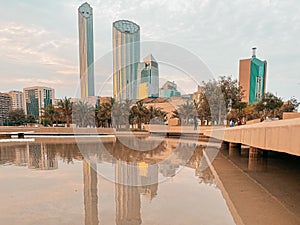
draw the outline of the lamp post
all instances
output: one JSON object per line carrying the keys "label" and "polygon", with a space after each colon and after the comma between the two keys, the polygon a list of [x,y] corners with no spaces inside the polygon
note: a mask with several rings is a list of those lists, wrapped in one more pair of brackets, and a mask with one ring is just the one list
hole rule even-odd
{"label": "lamp post", "polygon": [[266,120],[266,110],[267,112],[266,108],[267,102],[263,102],[264,108],[264,120]]}

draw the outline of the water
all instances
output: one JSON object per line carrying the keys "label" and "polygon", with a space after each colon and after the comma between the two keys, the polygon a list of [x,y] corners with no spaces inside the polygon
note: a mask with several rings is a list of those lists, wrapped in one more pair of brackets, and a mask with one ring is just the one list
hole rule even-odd
{"label": "water", "polygon": [[[202,151],[205,146],[188,141],[179,144],[177,139],[166,139],[159,143],[153,141],[143,142],[149,145],[153,145],[155,150],[142,152],[132,150],[114,138],[109,137],[104,141],[105,153],[101,152],[98,142],[91,138],[84,137],[77,145],[75,138],[38,138],[35,142],[19,143],[0,143],[0,224],[31,224],[68,224],[89,225],[102,224],[106,225],[115,224],[120,225],[153,224],[157,225],[208,224],[235,224],[211,171],[205,162]],[[190,159],[185,164],[181,161],[184,157],[182,152],[192,152],[188,149],[193,149]]]}

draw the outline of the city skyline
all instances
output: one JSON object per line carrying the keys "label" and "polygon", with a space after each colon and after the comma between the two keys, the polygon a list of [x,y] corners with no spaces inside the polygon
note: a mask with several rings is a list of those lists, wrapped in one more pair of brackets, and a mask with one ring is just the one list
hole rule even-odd
{"label": "city skyline", "polygon": [[[296,44],[296,37],[300,35],[299,18],[295,6],[300,4],[295,0],[293,4],[277,1],[257,1],[260,7],[250,7],[246,9],[242,3],[217,3],[213,1],[185,3],[181,0],[169,5],[169,1],[133,2],[114,2],[88,1],[94,8],[95,43],[95,59],[99,59],[105,53],[111,51],[111,25],[113,21],[120,19],[126,19],[134,21],[142,27],[141,39],[148,41],[168,41],[195,53],[213,72],[216,78],[220,75],[231,75],[235,78],[238,78],[239,60],[251,57],[250,49],[254,46],[258,47],[257,57],[268,61],[267,90],[285,99],[294,96],[300,100],[300,94],[298,90],[300,84],[297,72],[299,68],[297,55],[299,48]],[[5,3],[5,7],[0,8],[3,17],[0,27],[1,58],[2,78],[9,77],[1,82],[0,91],[21,90],[25,87],[32,86],[49,86],[55,88],[58,98],[66,96],[74,97],[79,84],[78,33],[76,10],[84,1],[62,2],[54,1],[46,5],[33,1],[21,2],[11,1]],[[196,83],[193,87],[181,77],[174,74],[175,82],[191,93],[197,89]],[[103,95],[112,95],[112,82],[108,81],[110,90],[103,90]],[[96,96],[101,84],[106,81],[96,78]],[[161,78],[166,78],[169,74],[160,72]]]}

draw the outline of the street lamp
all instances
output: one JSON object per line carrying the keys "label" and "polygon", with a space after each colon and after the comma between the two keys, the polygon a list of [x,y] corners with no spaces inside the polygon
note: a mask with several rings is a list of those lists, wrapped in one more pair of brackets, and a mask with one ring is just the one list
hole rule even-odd
{"label": "street lamp", "polygon": [[264,108],[264,118],[266,121],[266,110],[267,112],[266,108],[267,102],[263,102]]}

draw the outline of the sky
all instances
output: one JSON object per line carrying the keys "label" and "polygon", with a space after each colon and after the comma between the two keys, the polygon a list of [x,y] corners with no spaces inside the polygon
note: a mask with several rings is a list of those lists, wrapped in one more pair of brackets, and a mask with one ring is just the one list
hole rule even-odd
{"label": "sky", "polygon": [[[182,93],[191,93],[197,90],[197,85],[202,79],[216,78],[221,75],[230,76],[238,79],[239,60],[251,57],[251,47],[257,47],[257,58],[268,61],[267,78],[267,90],[286,100],[293,96],[300,100],[300,40],[300,2],[296,0],[255,0],[251,1],[239,0],[226,1],[208,0],[153,0],[149,1],[131,0],[89,0],[89,4],[93,7],[94,19],[94,39],[96,94],[104,96],[112,95],[112,81],[110,72],[103,72],[101,68],[102,63],[111,66],[112,57],[107,61],[102,59],[109,56],[112,50],[112,23],[117,20],[124,19],[133,21],[141,27],[141,59],[151,52],[160,64],[160,85],[167,80],[175,81]],[[6,92],[12,90],[21,90],[26,87],[38,85],[55,88],[56,98],[78,96],[79,78],[78,18],[77,9],[85,1],[71,0],[53,0],[49,1],[33,0],[0,0],[0,74],[1,78],[0,87],[0,92]],[[209,70],[210,76],[201,75],[194,80],[193,75],[186,74],[186,68],[190,66],[187,59],[179,66],[162,59],[163,50],[159,51],[159,47],[152,52],[151,46],[156,47],[155,43],[164,43],[157,46],[169,44],[174,51],[169,52],[170,57],[184,59],[178,54],[191,55],[199,61],[193,64],[196,70],[199,66],[199,73]],[[143,41],[153,43],[145,47],[148,52],[143,51]]]}

